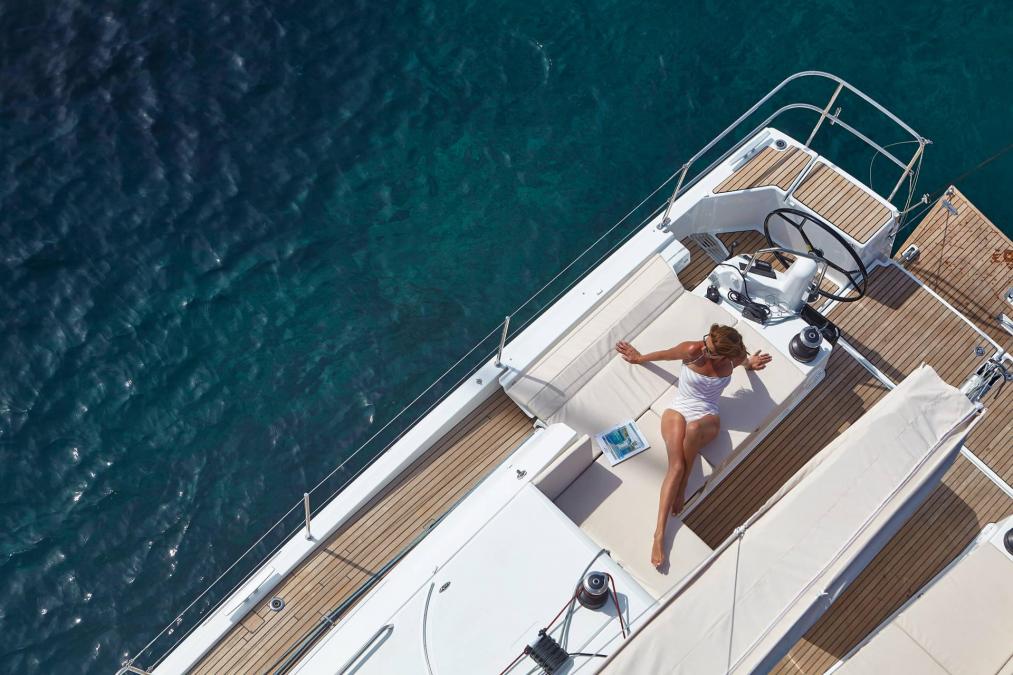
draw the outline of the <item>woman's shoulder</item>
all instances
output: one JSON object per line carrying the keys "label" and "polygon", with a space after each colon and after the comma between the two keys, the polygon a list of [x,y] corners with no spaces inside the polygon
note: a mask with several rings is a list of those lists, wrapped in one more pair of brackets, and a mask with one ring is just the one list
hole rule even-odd
{"label": "woman's shoulder", "polygon": [[684,350],[685,360],[692,361],[700,358],[704,353],[704,346],[702,342],[698,341],[690,341],[688,342],[681,343],[680,347]]}

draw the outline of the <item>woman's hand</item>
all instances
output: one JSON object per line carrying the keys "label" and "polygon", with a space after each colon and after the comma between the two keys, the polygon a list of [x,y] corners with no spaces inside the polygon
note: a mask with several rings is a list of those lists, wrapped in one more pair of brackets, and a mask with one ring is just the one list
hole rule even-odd
{"label": "woman's hand", "polygon": [[626,361],[632,364],[638,364],[642,362],[643,358],[640,352],[629,343],[625,341],[621,341],[616,344],[616,349]]}
{"label": "woman's hand", "polygon": [[747,370],[761,370],[765,368],[767,363],[768,363],[772,360],[772,356],[763,352],[762,350],[759,350],[746,359],[745,366]]}

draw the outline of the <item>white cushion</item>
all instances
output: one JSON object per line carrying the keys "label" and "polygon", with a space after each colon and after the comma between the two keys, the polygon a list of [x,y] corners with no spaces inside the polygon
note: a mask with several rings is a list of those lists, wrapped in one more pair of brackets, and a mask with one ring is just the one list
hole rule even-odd
{"label": "white cushion", "polygon": [[894,622],[950,673],[957,675],[972,675],[976,673],[1013,672],[1013,562],[996,542],[981,544],[929,587],[928,591],[899,615]]}
{"label": "white cushion", "polygon": [[[738,326],[739,322],[736,316],[720,305],[716,304],[705,298],[691,293],[686,293],[662,312],[654,322],[643,330],[634,344],[642,353],[647,353],[670,348],[682,342],[701,340],[714,324],[730,326]],[[657,362],[675,376],[681,371],[681,361]]]}
{"label": "white cushion", "polygon": [[601,451],[598,447],[587,435],[578,438],[575,442],[565,449],[547,466],[537,475],[533,482],[538,489],[550,499],[554,499],[601,455]]}
{"label": "white cushion", "polygon": [[[561,408],[546,421],[562,422],[581,433],[593,435],[624,421],[637,418],[650,408],[651,404],[667,389],[676,382],[682,367],[681,361],[657,361],[632,366],[614,352],[614,341],[611,346],[613,357],[601,370],[569,398]],[[736,319],[728,311],[704,298],[687,293],[680,296],[635,338],[624,336],[618,339],[628,339],[643,353],[667,349],[685,341],[698,339],[707,332],[712,324],[736,325]]]}
{"label": "white cushion", "polygon": [[675,377],[654,363],[643,365],[631,365],[617,355],[586,385],[576,392],[556,414],[549,418],[549,422],[562,422],[582,434],[593,435],[625,421],[636,419],[650,408],[651,402],[676,381]]}
{"label": "white cushion", "polygon": [[894,624],[888,624],[854,657],[847,660],[837,672],[841,675],[881,675],[885,673],[917,673],[921,675],[952,675],[952,672],[944,669],[914,640]]}
{"label": "white cushion", "polygon": [[[612,468],[605,456],[600,457],[556,499],[555,504],[600,545],[605,548],[655,597],[659,597],[711,553],[711,549],[677,518],[670,518],[666,531],[666,548],[669,558],[668,567],[661,573],[650,564],[652,540],[659,506],[661,485],[668,467],[667,453],[660,431],[660,418],[652,412],[647,412],[636,422],[652,447]],[[685,495],[690,496],[702,485],[712,469],[703,457],[698,459],[691,471]]]}
{"label": "white cushion", "polygon": [[505,390],[521,407],[546,421],[615,356],[614,344],[621,339],[630,340],[637,336],[685,291],[673,271],[660,256],[655,255],[638,268],[621,284],[607,295],[578,323],[533,364],[527,368]]}
{"label": "white cushion", "polygon": [[[749,352],[762,350],[775,356],[763,371],[747,371],[743,368],[734,368],[730,383],[722,394],[719,406],[721,427],[717,437],[700,451],[716,469],[721,469],[732,460],[737,450],[757,432],[766,427],[788,404],[795,390],[805,380],[805,375],[791,359],[776,352],[770,343],[743,321],[736,325]],[[676,393],[676,386],[671,386],[652,404],[651,410],[660,415],[671,406]]]}

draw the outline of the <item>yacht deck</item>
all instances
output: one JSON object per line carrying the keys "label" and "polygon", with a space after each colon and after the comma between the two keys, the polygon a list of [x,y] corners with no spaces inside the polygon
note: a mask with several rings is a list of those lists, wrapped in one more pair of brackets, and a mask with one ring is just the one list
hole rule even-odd
{"label": "yacht deck", "polygon": [[[991,262],[991,248],[1010,248],[1013,244],[957,192],[952,199],[970,224],[966,230],[940,216],[938,204],[908,240],[922,246],[922,256],[911,271],[916,275],[945,266],[948,300],[974,320],[972,326],[903,269],[893,264],[871,271],[868,295],[859,302],[837,305],[828,314],[842,329],[845,340],[890,381],[898,381],[925,361],[950,383],[958,386],[979,362],[997,352],[992,336],[1007,350],[1013,342],[995,323],[996,306],[987,302],[1011,280],[1008,270],[991,275],[991,285],[981,280],[982,257]],[[1013,513],[1013,494],[979,467],[980,461],[1008,485],[1013,481],[1013,393],[1008,388],[986,398],[989,413],[968,439],[966,454],[960,456],[934,492],[858,578],[778,666],[781,673],[822,673],[839,660],[964,549],[984,526]],[[839,432],[855,421],[887,392],[887,385],[845,350],[835,350],[828,364],[826,379],[703,501],[697,504],[684,520],[707,544],[715,547]],[[693,272],[702,279],[707,273],[702,262]],[[940,246],[948,225],[950,245]]]}
{"label": "yacht deck", "polygon": [[768,186],[776,186],[783,190],[787,190],[811,160],[811,154],[792,145],[781,152],[769,146],[763,149],[714,189],[715,194]]}
{"label": "yacht deck", "polygon": [[775,186],[785,191],[791,191],[796,199],[858,241],[864,243],[884,225],[891,216],[891,210],[859,185],[825,162],[819,161],[807,172],[797,186],[793,184],[809,165],[812,158],[808,152],[792,146],[780,151],[768,146],[752,157],[713,190],[716,194],[763,187]]}
{"label": "yacht deck", "polygon": [[[946,380],[957,385],[977,360],[974,347],[983,346],[987,356],[995,352],[995,343],[986,342],[985,335],[992,336],[1002,349],[1013,348],[1013,340],[996,322],[1001,296],[1013,279],[1005,264],[992,261],[992,251],[1011,249],[1013,244],[956,190],[950,199],[960,214],[954,217],[939,203],[907,240],[922,247],[922,255],[911,270],[974,322],[974,329],[962,320],[956,321],[940,299],[918,286],[897,266],[875,270],[869,296],[858,303],[836,308],[829,316],[842,327],[847,340],[872,362],[888,367],[887,377],[903,377],[922,361],[931,363]],[[945,476],[941,484],[849,588],[780,663],[779,673],[819,673],[833,665],[960,553],[987,523],[996,522],[1013,513],[1013,400],[1009,386],[985,399],[989,412],[967,440],[966,451]],[[972,458],[997,475],[998,481],[989,477]]]}
{"label": "yacht deck", "polygon": [[[503,392],[498,392],[452,430],[392,486],[375,498],[282,582],[273,594],[286,598],[286,608],[275,614],[263,600],[191,672],[271,672],[325,614],[342,603],[505,457],[532,431],[531,422]],[[829,315],[844,331],[845,340],[891,381],[898,381],[923,361],[933,365],[945,380],[958,385],[980,360],[996,352],[996,343],[1010,349],[1010,336],[994,326],[995,298],[1011,275],[999,264],[987,274],[980,258],[1013,245],[958,193],[952,198],[962,215],[947,221],[937,205],[909,240],[922,245],[922,257],[910,268],[977,323],[973,327],[897,265],[879,267],[871,272],[869,294],[860,302],[836,306]],[[966,455],[960,457],[939,486],[894,539],[779,665],[782,673],[823,673],[964,548],[982,527],[1013,512],[1013,497]],[[708,544],[714,547],[839,432],[843,431],[885,394],[889,387],[846,350],[836,349],[829,360],[826,379],[710,494],[694,505],[684,520]],[[967,444],[976,457],[1009,484],[1013,478],[1013,388],[1006,388],[998,401],[988,398],[990,412]],[[685,240],[693,259],[679,277],[688,288],[702,281],[716,265],[693,241]],[[793,181],[806,163],[798,156],[755,173],[753,180]],[[755,250],[763,244],[762,234],[751,231],[720,234],[726,246],[738,240],[737,253]],[[979,251],[971,241],[985,241],[988,251]]]}
{"label": "yacht deck", "polygon": [[799,201],[858,241],[864,243],[887,222],[891,215],[890,210],[877,199],[837,170],[820,161],[804,178],[794,192],[794,197]]}
{"label": "yacht deck", "polygon": [[255,673],[274,672],[287,655],[328,613],[350,598],[361,585],[380,572],[381,568],[464,495],[509,454],[533,431],[532,422],[500,389],[411,466],[401,478],[368,503],[277,586],[271,595],[284,597],[286,605],[280,612],[271,612],[266,597],[193,668],[191,673]]}
{"label": "yacht deck", "polygon": [[953,214],[938,201],[931,209],[923,222],[908,239],[906,244],[917,244],[923,253],[907,268],[948,302],[958,308],[995,341],[1009,350],[1013,350],[1013,336],[998,325],[996,318],[1000,312],[1013,313],[1003,297],[1013,284],[1013,268],[1008,256],[1013,254],[1013,243],[986,218],[959,190],[954,189],[948,198],[957,213]]}

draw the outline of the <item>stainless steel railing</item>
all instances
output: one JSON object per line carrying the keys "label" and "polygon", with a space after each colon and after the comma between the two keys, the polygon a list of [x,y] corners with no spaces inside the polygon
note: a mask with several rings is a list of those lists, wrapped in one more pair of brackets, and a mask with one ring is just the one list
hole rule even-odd
{"label": "stainless steel railing", "polygon": [[[670,213],[676,199],[681,194],[685,178],[692,164],[709,152],[739,127],[758,110],[791,83],[802,78],[817,78],[836,82],[837,86],[826,105],[820,108],[808,103],[798,102],[781,107],[750,133],[743,137],[747,139],[789,110],[798,109],[811,110],[819,113],[819,117],[805,144],[808,149],[825,120],[829,119],[834,124],[842,127],[904,170],[887,199],[891,202],[904,180],[915,173],[914,167],[923,154],[925,146],[932,142],[921,135],[882,105],[840,77],[823,71],[802,71],[786,78],[765,95],[683,164],[678,173],[678,181],[668,202],[662,223],[666,226],[671,222]],[[900,160],[882,146],[840,119],[839,114],[831,114],[830,110],[843,90],[847,90],[880,112],[911,136],[918,146],[910,159],[906,163]],[[698,178],[723,161],[736,150],[738,146],[730,149],[703,171],[697,174]],[[908,207],[914,190],[913,184],[908,195]]]}
{"label": "stainless steel railing", "polygon": [[[905,179],[915,174],[925,146],[930,142],[876,101],[837,76],[820,71],[803,71],[783,80],[692,156],[636,206],[622,217],[472,347],[466,353],[312,488],[250,547],[206,588],[169,624],[124,664],[120,672],[147,673],[134,663],[151,654],[155,645],[166,643],[150,661],[152,669],[273,557],[284,544],[302,530],[307,538],[311,538],[311,499],[325,493],[337,477],[345,478],[330,494],[317,501],[316,513],[339,494],[414,425],[479,369],[490,361],[503,369],[502,352],[511,333],[515,336],[644,226],[663,213],[662,226],[667,222],[674,202],[714,168],[737,151],[761,130],[790,110],[807,110],[820,114],[806,144],[810,144],[825,121],[845,130],[904,170],[889,199],[891,200]],[[867,103],[912,136],[918,145],[912,157],[904,162],[830,110],[843,91],[848,91]],[[782,106],[734,143],[704,168],[689,176],[690,168],[727,138],[790,83],[803,78],[825,79],[838,85],[827,103],[822,106],[804,102],[794,102]],[[670,197],[637,220],[636,215],[675,180],[675,186]],[[387,433],[398,420],[406,420],[396,433]],[[632,220],[636,223],[619,236],[618,229]],[[374,451],[367,460],[360,459],[366,450]],[[294,517],[301,504],[304,509],[297,521]],[[494,348],[491,340],[497,333],[500,338]],[[911,185],[908,195],[909,203],[915,187]],[[598,250],[597,258],[588,255]],[[437,386],[446,383],[437,394]]]}

